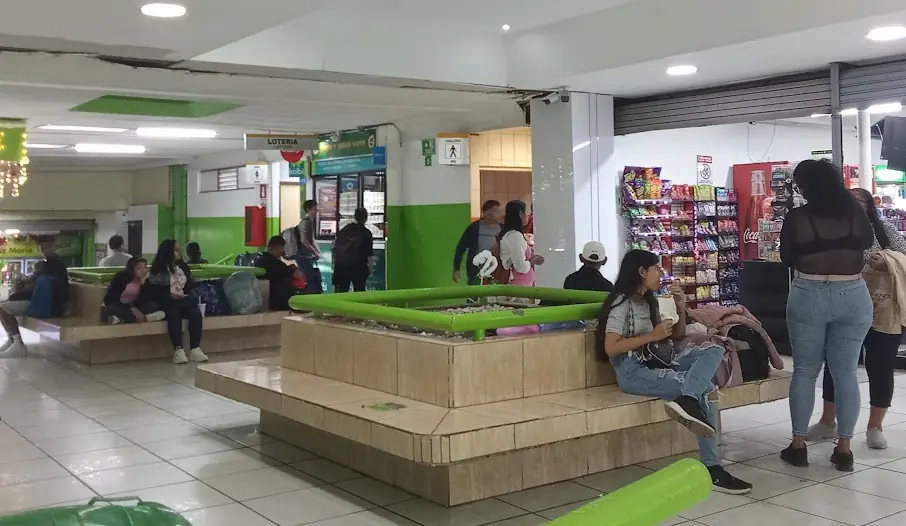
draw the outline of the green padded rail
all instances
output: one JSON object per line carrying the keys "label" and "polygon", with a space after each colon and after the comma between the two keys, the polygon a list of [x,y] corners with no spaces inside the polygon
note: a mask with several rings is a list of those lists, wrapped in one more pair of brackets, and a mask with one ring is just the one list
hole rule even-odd
{"label": "green padded rail", "polygon": [[[246,267],[226,265],[200,264],[188,265],[192,270],[193,279],[209,279],[226,278],[236,272],[243,271],[250,272],[257,277],[264,276],[264,269],[253,267]],[[68,269],[70,278],[79,282],[99,284],[108,284],[116,274],[122,271],[124,267],[77,267]]]}
{"label": "green padded rail", "polygon": [[[484,339],[485,330],[522,326],[586,320],[596,318],[607,293],[598,292],[502,285],[451,287],[360,292],[344,294],[295,296],[290,301],[290,306],[295,310],[312,312],[380,322],[409,325],[421,328],[454,333],[473,333],[476,340]],[[562,304],[558,306],[530,307],[499,311],[457,314],[391,306],[386,303],[416,303],[430,301],[464,299],[477,297],[510,297],[535,299]]]}

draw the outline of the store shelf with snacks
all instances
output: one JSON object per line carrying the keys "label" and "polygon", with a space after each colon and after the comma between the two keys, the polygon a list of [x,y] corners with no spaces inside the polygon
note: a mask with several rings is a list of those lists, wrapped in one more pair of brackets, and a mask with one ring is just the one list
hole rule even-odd
{"label": "store shelf with snacks", "polygon": [[[674,251],[672,239],[675,234],[672,219],[675,215],[670,196],[670,183],[660,179],[660,168],[638,167],[625,167],[623,174],[623,183],[621,195],[621,204],[622,214],[628,221],[626,228],[627,250],[636,249],[648,250],[668,260]],[[671,271],[669,264],[662,264],[667,272]]]}

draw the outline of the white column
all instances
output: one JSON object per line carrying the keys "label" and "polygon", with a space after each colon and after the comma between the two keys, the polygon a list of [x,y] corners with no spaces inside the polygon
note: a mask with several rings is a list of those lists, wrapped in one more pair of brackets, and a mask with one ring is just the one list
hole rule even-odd
{"label": "white column", "polygon": [[859,143],[859,187],[872,192],[872,182],[873,178],[872,163],[871,122],[871,117],[869,111],[865,110],[860,110],[858,117],[857,131]]}
{"label": "white column", "polygon": [[545,265],[536,269],[537,286],[561,287],[565,277],[579,267],[578,255],[586,241],[595,240],[604,243],[610,259],[608,267],[619,264],[619,238],[614,217],[616,213],[616,199],[601,199],[603,188],[614,178],[607,176],[605,166],[613,153],[614,143],[613,118],[613,100],[610,96],[582,93],[571,93],[569,102],[556,101],[548,104],[538,100],[532,102],[532,144],[535,251],[546,258]]}

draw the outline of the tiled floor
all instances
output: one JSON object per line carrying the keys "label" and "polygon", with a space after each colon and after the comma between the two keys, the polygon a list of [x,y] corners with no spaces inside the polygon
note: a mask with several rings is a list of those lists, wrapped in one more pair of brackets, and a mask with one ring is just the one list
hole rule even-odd
{"label": "tiled floor", "polygon": [[[322,526],[456,525],[532,526],[546,523],[607,492],[611,492],[668,464],[671,458],[449,509],[439,507],[257,432],[258,411],[193,388],[193,367],[158,362],[89,368],[32,358],[0,361],[0,515],[40,507],[85,502],[93,496],[135,496],[165,504],[181,512],[196,526],[293,526],[307,523]],[[789,435],[789,412],[785,401],[725,412],[723,423],[726,439],[725,456],[731,472],[755,484],[755,491],[746,497],[718,495],[666,524],[738,526],[772,524],[805,526],[838,524],[888,526],[906,524],[906,376],[899,376],[887,434],[892,448],[882,452],[867,450],[859,437],[855,449],[858,470],[849,476],[832,470],[826,461],[833,445],[822,443],[811,448],[813,467],[794,471],[776,457]]]}

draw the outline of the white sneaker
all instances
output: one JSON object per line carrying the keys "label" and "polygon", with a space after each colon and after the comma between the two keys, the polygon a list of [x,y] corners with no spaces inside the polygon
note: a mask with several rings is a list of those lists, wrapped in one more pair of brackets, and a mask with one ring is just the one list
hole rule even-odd
{"label": "white sneaker", "polygon": [[0,353],[9,349],[14,345],[15,341],[14,337],[8,337],[8,340],[1,345],[0,346]]}
{"label": "white sneaker", "polygon": [[27,357],[27,348],[21,340],[17,340],[12,343],[8,348],[0,352],[0,359],[5,358],[14,358]]}
{"label": "white sneaker", "polygon": [[877,428],[868,428],[866,435],[868,447],[872,449],[882,450],[888,448],[888,443],[881,430]]}
{"label": "white sneaker", "polygon": [[165,318],[165,313],[162,311],[157,311],[152,313],[144,315],[147,322],[154,322],[163,321]]}
{"label": "white sneaker", "polygon": [[817,423],[809,427],[807,435],[807,441],[816,441],[827,440],[837,438],[838,433],[836,421],[832,426],[820,420]]}
{"label": "white sneaker", "polygon": [[120,318],[114,315],[110,317],[110,323],[111,325],[122,324],[123,322]]}
{"label": "white sneaker", "polygon": [[176,348],[173,357],[173,364],[185,364],[189,361],[183,348]]}
{"label": "white sneaker", "polygon": [[209,359],[207,355],[199,348],[195,348],[191,349],[190,354],[191,360],[195,363],[200,363],[207,362]]}

